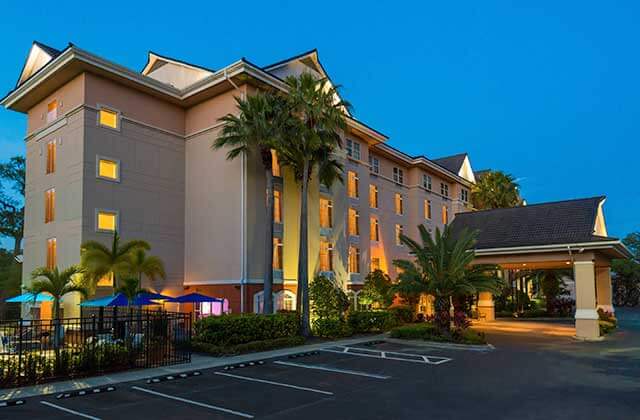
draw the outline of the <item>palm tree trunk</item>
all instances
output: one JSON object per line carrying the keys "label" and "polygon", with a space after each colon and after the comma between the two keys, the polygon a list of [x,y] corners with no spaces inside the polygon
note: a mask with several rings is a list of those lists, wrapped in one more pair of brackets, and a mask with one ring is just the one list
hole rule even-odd
{"label": "palm tree trunk", "polygon": [[[273,179],[272,171],[270,166],[265,166],[266,188],[266,212],[265,235],[264,278],[263,292],[264,304],[263,310],[265,314],[269,314],[273,312],[273,295],[272,291],[273,287],[273,230],[274,208]],[[271,159],[271,155],[269,150],[269,159]]]}
{"label": "palm tree trunk", "polygon": [[450,301],[448,297],[444,296],[436,296],[434,304],[435,314],[435,324],[437,329],[440,334],[444,335],[448,335],[450,331]]}
{"label": "palm tree trunk", "polygon": [[298,301],[299,313],[301,321],[301,333],[305,338],[311,335],[309,306],[308,273],[308,199],[309,161],[305,160],[304,166],[301,193],[300,235],[299,250],[298,275]]}

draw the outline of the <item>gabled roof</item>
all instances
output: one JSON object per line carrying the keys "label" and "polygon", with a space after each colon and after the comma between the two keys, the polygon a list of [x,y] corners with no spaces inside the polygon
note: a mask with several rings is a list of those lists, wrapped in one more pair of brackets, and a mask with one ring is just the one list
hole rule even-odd
{"label": "gabled roof", "polygon": [[52,47],[46,45],[37,41],[34,41],[33,44],[36,45],[47,53],[53,58],[57,56],[61,53],[61,51]]}
{"label": "gabled roof", "polygon": [[467,153],[463,153],[435,159],[431,160],[441,166],[454,173],[458,174],[467,156]]}
{"label": "gabled roof", "polygon": [[53,59],[60,55],[61,51],[34,40],[32,46],[26,59],[17,82],[16,87],[23,83],[37,72]]}
{"label": "gabled roof", "polygon": [[608,241],[617,241],[617,238],[596,235],[598,215],[605,196],[589,198],[543,203],[512,208],[497,209],[463,213],[457,214],[451,226],[454,234],[458,234],[465,228],[479,231],[477,240],[476,249],[508,248],[542,245],[569,244]]}

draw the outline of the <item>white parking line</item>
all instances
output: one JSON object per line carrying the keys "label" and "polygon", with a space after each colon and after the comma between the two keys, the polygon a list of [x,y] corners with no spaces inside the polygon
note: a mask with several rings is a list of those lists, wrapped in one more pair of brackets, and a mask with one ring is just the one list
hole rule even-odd
{"label": "white parking line", "polygon": [[280,361],[275,361],[274,364],[303,368],[309,369],[326,371],[338,373],[347,374],[372,378],[379,379],[388,379],[391,377],[389,376],[380,375],[363,372],[348,370],[339,369],[316,365],[311,365],[294,363],[290,362]]}
{"label": "white parking line", "polygon": [[[425,364],[437,365],[451,361],[454,359],[438,356],[429,356],[414,354],[395,352],[388,352],[365,349],[346,347],[337,347],[335,348],[329,348],[321,349],[320,351],[363,357],[401,361]],[[413,359],[391,356],[393,355],[412,357],[416,357],[420,359]]]}
{"label": "white parking line", "polygon": [[267,384],[289,388],[298,390],[305,391],[313,392],[326,395],[334,395],[333,392],[326,391],[312,388],[305,387],[289,384],[277,382],[256,378],[237,375],[221,372],[214,372],[214,374],[234,378],[249,381]]}
{"label": "white parking line", "polygon": [[94,420],[102,420],[98,417],[97,417],[89,415],[73,410],[64,407],[45,401],[40,401],[41,404],[48,406],[52,408],[72,414],[77,416]]}
{"label": "white parking line", "polygon": [[237,411],[204,403],[183,398],[166,394],[132,385],[132,389],[151,394],[157,396],[166,398],[205,408],[230,414],[246,418],[254,418],[254,416],[249,414]]}

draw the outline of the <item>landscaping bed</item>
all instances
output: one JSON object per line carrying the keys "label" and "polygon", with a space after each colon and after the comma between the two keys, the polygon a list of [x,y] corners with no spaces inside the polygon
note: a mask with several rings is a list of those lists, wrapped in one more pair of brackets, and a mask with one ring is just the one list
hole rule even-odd
{"label": "landscaping bed", "polygon": [[457,344],[480,345],[488,344],[487,343],[484,333],[475,331],[469,328],[458,328],[452,329],[449,335],[444,335],[438,332],[437,328],[432,323],[424,322],[425,323],[409,324],[394,328],[390,332],[390,337],[398,339],[416,340],[416,339],[428,341],[453,343]]}

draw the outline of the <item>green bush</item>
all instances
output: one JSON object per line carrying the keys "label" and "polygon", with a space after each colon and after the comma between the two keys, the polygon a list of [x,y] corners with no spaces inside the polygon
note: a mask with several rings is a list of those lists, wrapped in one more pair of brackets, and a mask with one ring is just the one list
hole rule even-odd
{"label": "green bush", "polygon": [[332,339],[346,337],[353,335],[353,331],[346,322],[340,319],[319,318],[313,321],[312,326],[313,333],[315,336]]}
{"label": "green bush", "polygon": [[616,324],[613,322],[603,320],[599,320],[599,327],[600,335],[602,336],[608,334],[616,329]]}
{"label": "green bush", "polygon": [[348,317],[348,324],[355,333],[384,332],[397,326],[399,322],[395,314],[389,311],[356,311],[350,313]]}
{"label": "green bush", "polygon": [[484,334],[470,329],[454,329],[449,336],[444,336],[439,334],[435,326],[431,323],[416,324],[401,326],[391,330],[390,335],[392,338],[403,339],[424,340],[440,342],[451,342],[461,344],[470,344],[477,345],[486,344],[486,340]]}
{"label": "green bush", "polygon": [[394,314],[399,323],[410,323],[414,321],[415,317],[415,312],[413,308],[407,305],[399,305],[388,308],[388,311]]}
{"label": "green bush", "polygon": [[541,308],[539,309],[535,309],[525,310],[520,316],[520,317],[525,318],[534,318],[547,317],[549,316],[546,310],[546,309]]}
{"label": "green bush", "polygon": [[230,346],[219,346],[214,344],[195,341],[192,343],[193,351],[207,353],[216,356],[223,356],[255,352],[266,351],[279,348],[291,347],[301,345],[305,342],[304,338],[300,336],[295,336],[291,337],[286,337],[267,340],[256,341]]}
{"label": "green bush", "polygon": [[394,338],[403,339],[428,339],[433,336],[437,334],[435,325],[431,323],[419,323],[421,324],[406,325],[395,328],[390,331],[390,337]]}
{"label": "green bush", "polygon": [[330,279],[324,276],[318,276],[312,282],[309,289],[309,297],[311,306],[311,310],[315,318],[326,319],[342,319],[345,311],[349,308],[349,299],[345,292]]}
{"label": "green bush", "polygon": [[195,325],[195,332],[194,341],[222,347],[229,347],[252,342],[297,336],[299,332],[298,316],[294,313],[278,313],[269,315],[255,314],[225,315],[214,317],[207,317],[197,321]]}

